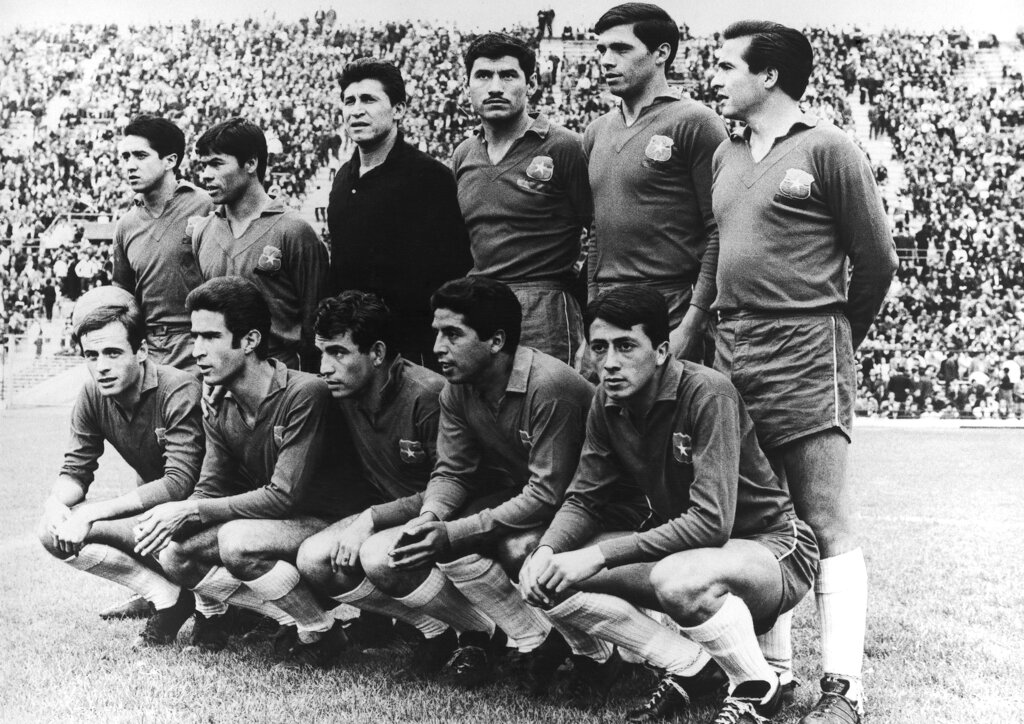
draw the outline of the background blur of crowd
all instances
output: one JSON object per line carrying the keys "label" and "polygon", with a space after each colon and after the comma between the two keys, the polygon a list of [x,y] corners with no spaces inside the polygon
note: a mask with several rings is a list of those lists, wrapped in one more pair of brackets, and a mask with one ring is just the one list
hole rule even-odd
{"label": "background blur of crowd", "polygon": [[[336,171],[352,151],[343,135],[336,79],[347,60],[371,54],[397,63],[406,78],[410,100],[402,129],[410,143],[444,161],[476,125],[463,92],[466,78],[460,53],[472,36],[449,26],[394,22],[372,27],[345,25],[329,10],[293,24],[269,20],[124,27],[91,25],[54,30],[20,30],[0,37],[0,266],[0,335],[29,345],[42,335],[42,320],[60,319],[61,299],[73,300],[91,285],[109,283],[109,244],[90,237],[89,224],[66,220],[74,213],[108,224],[127,208],[132,196],[119,175],[115,151],[122,127],[138,112],[156,112],[176,120],[191,142],[208,126],[231,115],[244,115],[266,129],[271,152],[270,190],[298,207],[320,169]],[[1024,412],[1020,367],[1024,362],[1024,207],[1024,87],[1019,70],[1004,68],[999,84],[978,89],[959,81],[976,44],[957,33],[919,35],[890,31],[868,37],[856,31],[808,29],[818,63],[805,103],[807,110],[853,132],[853,104],[867,104],[871,138],[889,138],[906,175],[906,187],[886,194],[901,263],[893,290],[860,354],[858,413],[891,417],[1020,418]],[[577,132],[610,107],[588,29],[565,26],[558,42],[540,44],[535,108]],[[710,82],[718,38],[694,38],[681,26],[682,44],[670,78],[682,91],[715,107]],[[507,30],[533,42],[559,34],[550,21]],[[875,161],[878,181],[888,184],[889,168]],[[187,158],[182,173],[193,176]]]}

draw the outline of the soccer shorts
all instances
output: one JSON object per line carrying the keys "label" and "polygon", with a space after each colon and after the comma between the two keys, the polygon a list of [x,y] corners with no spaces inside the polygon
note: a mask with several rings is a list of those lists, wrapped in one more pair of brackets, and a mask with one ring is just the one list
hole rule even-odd
{"label": "soccer shorts", "polygon": [[772,616],[760,619],[754,622],[756,633],[760,635],[770,630],[780,615],[794,608],[804,597],[812,586],[818,570],[819,552],[814,534],[806,523],[796,518],[792,518],[774,529],[748,538],[767,547],[775,557],[779,564],[782,581],[782,593],[778,608]]}
{"label": "soccer shorts", "polygon": [[576,354],[583,342],[583,327],[581,309],[567,287],[553,283],[543,282],[509,283],[520,303],[522,310],[521,345],[535,348],[572,366]]}

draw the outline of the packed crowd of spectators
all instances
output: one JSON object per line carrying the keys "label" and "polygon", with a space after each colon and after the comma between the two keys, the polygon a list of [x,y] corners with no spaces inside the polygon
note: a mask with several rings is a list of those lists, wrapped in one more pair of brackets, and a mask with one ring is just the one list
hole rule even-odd
{"label": "packed crowd of spectators", "polygon": [[[410,99],[402,130],[412,144],[443,161],[477,124],[464,97],[465,77],[461,53],[472,36],[453,27],[407,22],[368,26],[345,25],[329,10],[293,24],[270,19],[139,27],[77,26],[62,30],[19,31],[0,37],[0,131],[8,141],[0,146],[0,331],[27,333],[33,317],[45,318],[61,295],[74,299],[89,284],[104,283],[110,270],[108,249],[84,237],[84,226],[53,224],[59,216],[76,211],[109,223],[127,207],[131,197],[118,172],[115,151],[120,129],[138,112],[158,112],[177,120],[191,140],[210,125],[231,115],[244,115],[267,130],[271,149],[271,191],[299,204],[318,168],[338,168],[348,151],[342,132],[337,76],[348,60],[369,54],[396,62],[407,80]],[[888,416],[957,415],[989,417],[1022,415],[1020,366],[1024,361],[1024,268],[1021,257],[1024,215],[1017,202],[1024,187],[1024,83],[1008,68],[1001,87],[975,92],[957,80],[971,53],[955,34],[917,35],[891,31],[868,37],[857,31],[808,30],[818,63],[804,107],[843,128],[853,128],[850,100],[868,104],[871,137],[889,137],[907,175],[906,204],[893,209],[895,236],[903,261],[892,293],[863,349],[858,411]],[[567,27],[561,49],[540,52],[535,107],[577,132],[611,106],[588,32]],[[718,37],[692,38],[686,30],[670,79],[698,100],[716,106],[711,84]],[[34,130],[31,144],[13,143],[11,131],[20,123]],[[45,230],[64,235],[57,249],[36,243]],[[521,26],[509,32],[536,41],[537,28]],[[186,158],[183,174],[193,173]]]}

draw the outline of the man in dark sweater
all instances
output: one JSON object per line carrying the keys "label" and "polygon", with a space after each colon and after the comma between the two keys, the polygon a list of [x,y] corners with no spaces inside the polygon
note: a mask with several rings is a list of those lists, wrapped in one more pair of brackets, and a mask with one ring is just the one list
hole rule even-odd
{"label": "man in dark sweater", "polygon": [[399,70],[393,64],[365,57],[349,64],[342,73],[343,113],[346,130],[358,149],[335,177],[327,213],[331,242],[331,280],[327,289],[331,295],[350,288],[377,293],[394,313],[396,350],[407,360],[436,369],[432,346],[430,296],[443,282],[466,275],[472,265],[468,238],[458,202],[454,179],[449,168],[406,143],[398,126],[406,108],[405,83]]}

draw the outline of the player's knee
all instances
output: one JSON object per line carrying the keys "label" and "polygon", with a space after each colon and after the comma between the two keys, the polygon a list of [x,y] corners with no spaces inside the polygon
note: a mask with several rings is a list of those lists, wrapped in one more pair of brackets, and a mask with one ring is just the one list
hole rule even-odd
{"label": "player's knee", "polygon": [[528,557],[536,547],[541,537],[541,531],[530,531],[524,534],[509,536],[502,540],[497,545],[498,561],[509,577],[513,580],[517,580],[519,572]]}
{"label": "player's knee", "polygon": [[261,546],[259,536],[252,534],[245,521],[235,521],[224,524],[218,531],[217,542],[221,560],[225,568],[234,575],[247,572],[258,558],[257,552]]}
{"label": "player's knee", "polygon": [[330,541],[318,536],[314,536],[301,543],[296,555],[296,566],[303,578],[320,587],[332,578],[332,571],[330,559],[331,555]]}
{"label": "player's knee", "polygon": [[379,588],[386,592],[397,584],[400,577],[400,572],[391,567],[389,553],[394,544],[395,537],[386,532],[372,536],[363,543],[359,553],[360,564],[366,577]]}
{"label": "player's knee", "polygon": [[168,577],[175,581],[180,581],[194,571],[195,563],[180,544],[172,542],[161,550],[157,558],[162,569]]}
{"label": "player's knee", "polygon": [[700,569],[671,560],[664,560],[652,567],[649,578],[650,583],[664,609],[674,615],[687,614],[698,610],[714,584]]}
{"label": "player's knee", "polygon": [[39,540],[44,549],[51,555],[60,559],[66,559],[68,555],[60,550],[55,544],[52,536],[48,531],[44,523],[41,523],[36,532]]}

